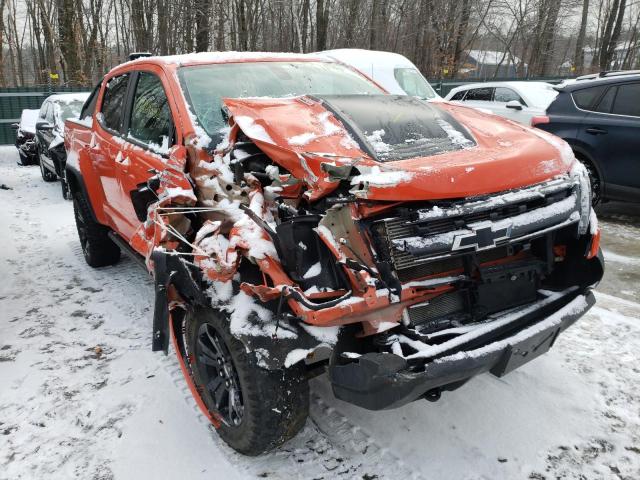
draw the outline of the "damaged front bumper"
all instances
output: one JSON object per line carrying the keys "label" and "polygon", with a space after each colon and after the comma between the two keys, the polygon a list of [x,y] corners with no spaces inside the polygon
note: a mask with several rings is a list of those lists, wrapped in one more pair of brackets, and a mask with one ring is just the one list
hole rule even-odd
{"label": "damaged front bumper", "polygon": [[[378,410],[396,408],[421,398],[437,398],[442,390],[454,390],[475,375],[489,371],[496,376],[503,376],[549,350],[559,334],[571,325],[589,310],[596,303],[591,288],[580,292],[574,288],[555,295],[551,300],[547,298],[533,303],[516,314],[508,313],[478,327],[482,331],[466,333],[467,338],[457,342],[459,348],[455,351],[444,349],[428,358],[418,356],[404,357],[389,353],[367,353],[346,363],[332,365],[328,371],[335,397],[367,409]],[[501,326],[491,329],[491,324]]]}

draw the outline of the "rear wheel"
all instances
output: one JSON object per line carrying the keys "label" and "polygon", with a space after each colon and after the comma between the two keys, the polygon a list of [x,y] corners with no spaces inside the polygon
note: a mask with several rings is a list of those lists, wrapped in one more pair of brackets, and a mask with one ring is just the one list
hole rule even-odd
{"label": "rear wheel", "polygon": [[222,423],[218,430],[220,437],[235,450],[246,455],[259,455],[280,445],[295,436],[304,425],[308,413],[309,389],[306,377],[300,368],[285,368],[271,371],[258,366],[255,354],[248,352],[242,343],[230,333],[227,313],[212,309],[200,309],[186,314],[184,320],[185,341],[193,380],[207,408],[221,419]]}
{"label": "rear wheel", "polygon": [[73,202],[75,219],[78,233],[84,256],[87,263],[94,268],[115,264],[120,259],[120,252],[119,248],[108,236],[108,228],[94,221],[86,199],[79,191],[74,196]]}

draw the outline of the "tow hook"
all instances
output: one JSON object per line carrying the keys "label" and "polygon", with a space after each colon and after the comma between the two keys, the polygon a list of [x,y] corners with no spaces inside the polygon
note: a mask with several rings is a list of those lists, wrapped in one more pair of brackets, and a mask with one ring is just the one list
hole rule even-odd
{"label": "tow hook", "polygon": [[423,397],[426,400],[430,402],[434,402],[438,401],[441,397],[442,391],[442,389],[438,387],[430,390],[425,393]]}

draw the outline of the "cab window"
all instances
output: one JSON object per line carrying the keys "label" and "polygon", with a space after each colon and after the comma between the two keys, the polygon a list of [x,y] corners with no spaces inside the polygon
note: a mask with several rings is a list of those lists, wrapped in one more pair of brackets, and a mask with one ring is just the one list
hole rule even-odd
{"label": "cab window", "polygon": [[451,100],[454,101],[462,101],[466,93],[466,91],[459,91],[452,96]]}
{"label": "cab window", "polygon": [[464,100],[467,101],[488,101],[486,102],[492,101],[493,93],[494,88],[488,87],[484,87],[478,88],[468,90],[466,96]]}
{"label": "cab window", "polygon": [[573,98],[576,104],[580,109],[587,110],[593,110],[595,105],[603,94],[607,87],[605,86],[597,86],[579,90],[572,93]]}
{"label": "cab window", "polygon": [[613,107],[613,114],[622,115],[640,117],[640,92],[640,83],[635,83],[633,84],[624,84],[618,86],[618,90]]}
{"label": "cab window", "polygon": [[80,120],[83,120],[91,118],[95,110],[97,102],[98,94],[100,89],[101,83],[98,83],[94,88],[92,92],[83,105],[79,117]]}
{"label": "cab window", "polygon": [[121,131],[122,121],[122,112],[126,96],[129,74],[126,74],[114,77],[109,80],[106,86],[101,110],[102,118],[102,122],[105,127],[116,132]]}
{"label": "cab window", "polygon": [[616,86],[610,88],[607,92],[602,98],[595,109],[595,111],[602,113],[610,113],[613,105],[613,102],[616,96],[617,88]]}
{"label": "cab window", "polygon": [[514,100],[524,105],[524,102],[520,96],[513,90],[509,88],[503,87],[496,87],[494,95],[494,102],[507,103]]}
{"label": "cab window", "polygon": [[139,72],[133,103],[128,133],[130,138],[146,145],[159,153],[166,153],[173,142],[173,127],[170,109],[165,91],[160,80],[156,75],[146,72]]}

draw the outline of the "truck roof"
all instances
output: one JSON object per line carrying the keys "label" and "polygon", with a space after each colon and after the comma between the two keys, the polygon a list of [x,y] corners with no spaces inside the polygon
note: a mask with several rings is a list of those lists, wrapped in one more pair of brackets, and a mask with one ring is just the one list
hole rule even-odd
{"label": "truck roof", "polygon": [[328,59],[311,54],[273,52],[249,52],[225,51],[223,52],[205,52],[176,55],[161,56],[141,57],[131,61],[123,63],[119,66],[140,63],[154,63],[166,65],[175,65],[177,66],[199,64],[226,63],[237,62],[264,61],[321,61],[326,62]]}

